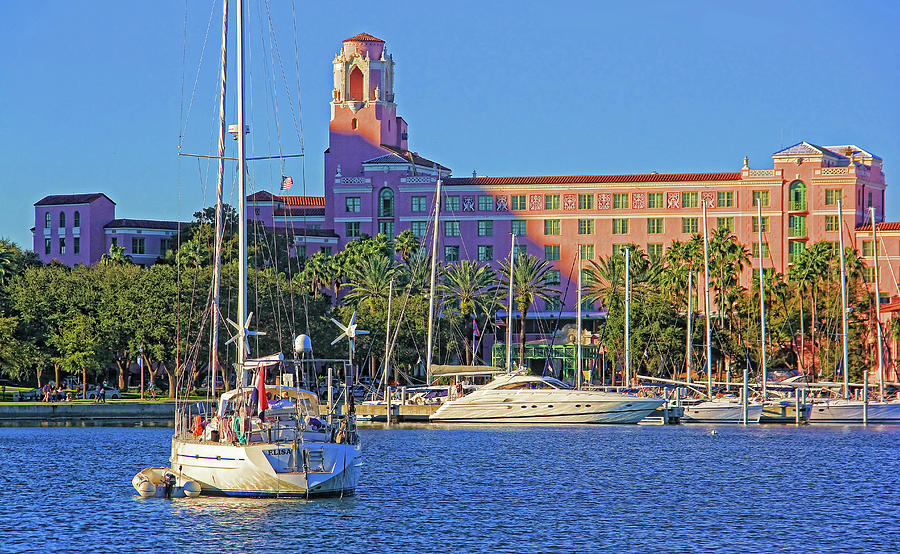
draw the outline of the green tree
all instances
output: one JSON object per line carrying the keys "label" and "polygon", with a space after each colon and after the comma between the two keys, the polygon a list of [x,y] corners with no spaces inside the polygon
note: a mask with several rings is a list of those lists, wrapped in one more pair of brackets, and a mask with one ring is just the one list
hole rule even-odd
{"label": "green tree", "polygon": [[55,361],[66,371],[73,373],[80,371],[82,376],[82,396],[86,392],[87,384],[87,375],[96,373],[102,368],[101,339],[95,319],[86,315],[76,314],[60,326],[50,337],[50,343],[55,347],[59,354]]}
{"label": "green tree", "polygon": [[101,256],[100,263],[106,265],[120,265],[133,263],[132,256],[125,254],[125,249],[123,246],[119,246],[111,243],[109,251]]}
{"label": "green tree", "polygon": [[394,251],[399,255],[401,260],[404,264],[408,264],[411,259],[421,250],[421,243],[418,237],[415,236],[411,230],[408,229],[403,231],[394,239],[393,243]]}
{"label": "green tree", "polygon": [[[552,268],[548,262],[526,253],[517,256],[513,265],[512,276],[513,297],[520,314],[520,334],[519,365],[524,364],[524,356],[526,329],[525,325],[528,312],[530,308],[536,300],[548,300],[559,292],[550,285],[549,272]],[[510,276],[510,264],[507,260],[501,263],[501,271],[503,286],[503,290],[509,290]]]}
{"label": "green tree", "polygon": [[496,275],[489,266],[468,260],[464,260],[444,267],[439,290],[444,316],[455,316],[466,322],[462,328],[463,350],[467,365],[472,363],[472,350],[469,339],[475,340],[472,335],[473,329],[470,317],[477,318],[478,316],[489,317],[496,312],[499,291],[497,284]]}

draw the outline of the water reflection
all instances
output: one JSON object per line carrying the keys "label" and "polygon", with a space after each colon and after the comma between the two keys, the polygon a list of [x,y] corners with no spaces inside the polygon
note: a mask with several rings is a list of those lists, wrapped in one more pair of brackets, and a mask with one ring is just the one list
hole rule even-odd
{"label": "water reflection", "polygon": [[896,524],[895,473],[900,431],[896,426],[860,427],[724,426],[713,436],[706,427],[580,426],[563,427],[433,427],[425,425],[369,426],[362,429],[364,465],[358,495],[341,499],[238,499],[214,497],[169,500],[136,498],[129,481],[143,467],[167,465],[172,429],[152,426],[111,427],[50,425],[45,427],[0,427],[0,457],[5,481],[0,490],[0,520],[7,522],[0,550],[123,550],[144,549],[206,551],[314,550],[318,551],[581,550],[617,549],[626,551],[723,549],[742,550],[886,550],[900,541]]}

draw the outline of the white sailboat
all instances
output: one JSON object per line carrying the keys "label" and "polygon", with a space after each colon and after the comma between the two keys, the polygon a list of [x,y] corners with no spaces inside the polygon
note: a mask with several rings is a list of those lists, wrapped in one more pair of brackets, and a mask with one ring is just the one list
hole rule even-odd
{"label": "white sailboat", "polygon": [[[511,341],[515,244],[513,235],[510,254],[510,284],[507,329],[507,373],[494,376],[493,380],[470,393],[444,403],[430,418],[431,422],[454,423],[514,423],[537,424],[587,424],[610,423],[635,424],[661,406],[666,401],[658,398],[633,396],[619,393],[575,388],[552,377],[527,375],[524,370],[511,371],[512,362]],[[576,383],[580,383],[581,359],[579,354],[576,366]],[[576,348],[581,349],[580,326]],[[580,303],[580,274],[578,299]]]}
{"label": "white sailboat", "polygon": [[[840,250],[842,297],[843,377],[842,398],[815,398],[810,408],[809,423],[834,424],[900,423],[900,401],[885,401],[883,395],[883,365],[882,342],[880,317],[877,317],[877,330],[879,386],[880,392],[879,401],[869,402],[868,397],[868,371],[865,372],[862,394],[862,399],[851,398],[849,391],[848,350],[847,342],[848,338],[848,304],[843,235],[842,203],[839,199],[838,206],[841,229],[839,246]],[[875,256],[875,271],[876,305],[879,297],[878,282],[878,247],[874,208],[870,208]]]}
{"label": "white sailboat", "polygon": [[[693,400],[682,400],[683,414],[680,421],[684,423],[730,424],[745,423],[757,423],[763,410],[763,404],[759,402],[744,402],[740,398],[728,396],[717,398],[712,396],[711,324],[711,316],[709,294],[709,262],[706,207],[703,203],[704,266],[706,337],[705,341],[707,382],[705,399]],[[746,387],[744,387],[744,398],[747,398]],[[746,373],[743,383],[747,383]]]}
{"label": "white sailboat", "polygon": [[[244,108],[243,11],[242,0],[236,0],[238,99],[236,134],[238,154],[238,209],[239,259],[238,312],[236,335],[238,380],[236,388],[222,393],[216,412],[207,420],[204,413],[190,414],[185,402],[176,402],[175,432],[171,444],[171,470],[179,482],[197,482],[203,494],[262,497],[301,496],[351,494],[356,490],[360,469],[360,448],[351,400],[349,412],[339,416],[331,413],[331,394],[329,378],[329,413],[320,416],[317,395],[300,387],[269,384],[266,378],[267,369],[285,368],[282,354],[254,360],[248,359],[251,314],[247,315],[247,253],[245,176],[246,167]],[[227,22],[227,0],[223,4],[223,65]],[[296,369],[287,369],[294,376],[293,383],[298,383]],[[305,337],[301,336],[297,350],[302,350]]]}

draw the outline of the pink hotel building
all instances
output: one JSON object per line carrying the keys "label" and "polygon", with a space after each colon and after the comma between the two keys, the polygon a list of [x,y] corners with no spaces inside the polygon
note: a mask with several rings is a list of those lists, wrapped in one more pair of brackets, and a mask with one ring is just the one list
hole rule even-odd
{"label": "pink hotel building", "polygon": [[[565,291],[578,247],[586,260],[610,255],[619,245],[636,244],[649,253],[660,253],[675,240],[685,241],[702,229],[702,206],[706,205],[708,229],[726,225],[755,255],[758,251],[756,201],[762,205],[764,266],[786,273],[794,257],[810,243],[820,241],[838,242],[842,231],[846,245],[856,247],[868,263],[871,282],[874,249],[867,209],[874,206],[879,235],[879,275],[885,313],[900,307],[895,277],[900,271],[900,223],[884,222],[885,182],[881,157],[852,144],[819,146],[804,141],[773,154],[770,167],[750,167],[747,159],[735,171],[667,174],[476,177],[451,177],[451,170],[408,149],[408,123],[398,115],[394,94],[394,62],[382,40],[364,33],[343,41],[342,49],[334,56],[329,146],[325,153],[325,197],[278,196],[262,191],[248,197],[248,217],[274,228],[294,231],[298,254],[308,255],[317,250],[336,251],[359,236],[383,233],[391,237],[407,229],[422,238],[429,237],[436,181],[442,177],[438,257],[446,263],[468,258],[492,263],[509,256],[510,233],[518,235],[519,249],[551,262],[558,273],[561,294]],[[45,218],[58,219],[62,204],[36,203],[35,250],[42,254],[49,243],[48,259],[56,256],[54,226],[45,227]],[[168,229],[111,229],[107,223],[101,251],[91,246],[89,264],[108,248],[114,232],[133,240],[122,243],[129,255],[137,233],[150,233],[159,240],[170,237]],[[555,302],[535,306],[532,318],[554,318],[559,312]],[[574,316],[574,281],[562,301],[565,316]],[[143,222],[160,228],[173,222]],[[839,221],[838,200],[843,204],[843,220]]]}

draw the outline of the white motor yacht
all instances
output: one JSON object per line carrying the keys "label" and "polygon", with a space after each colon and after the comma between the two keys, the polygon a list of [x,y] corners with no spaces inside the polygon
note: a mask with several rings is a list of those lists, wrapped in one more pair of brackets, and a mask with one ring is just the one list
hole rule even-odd
{"label": "white motor yacht", "polygon": [[497,375],[493,380],[470,393],[445,403],[429,418],[433,422],[499,423],[552,423],[561,424],[610,423],[636,423],[662,405],[665,400],[654,398],[633,396],[617,393],[576,389],[554,378],[516,374]]}

